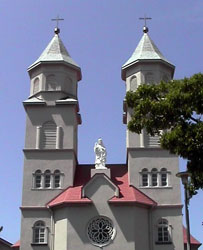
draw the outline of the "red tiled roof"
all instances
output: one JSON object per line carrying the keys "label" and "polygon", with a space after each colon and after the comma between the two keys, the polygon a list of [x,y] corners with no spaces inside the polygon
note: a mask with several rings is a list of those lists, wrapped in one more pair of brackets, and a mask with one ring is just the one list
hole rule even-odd
{"label": "red tiled roof", "polygon": [[[123,164],[124,165],[115,165],[107,165],[107,167],[111,169],[111,179],[114,184],[118,186],[120,193],[119,197],[114,197],[108,202],[113,203],[138,203],[144,205],[151,206],[155,206],[157,203],[137,189],[133,187],[129,186],[128,177],[127,166]],[[82,188],[90,179],[90,172],[94,165],[78,165],[76,170],[75,177],[74,186],[68,188],[47,204],[50,208],[51,207],[73,203],[91,203],[92,201],[87,198],[82,198]]]}
{"label": "red tiled roof", "polygon": [[[192,245],[199,245],[200,247],[201,243],[195,239],[191,234],[190,236],[190,240]],[[184,244],[187,244],[187,232],[185,227],[183,225],[183,238]]]}
{"label": "red tiled roof", "polygon": [[10,247],[12,244],[6,240],[2,238],[0,238],[0,243],[4,244],[5,245]]}
{"label": "red tiled roof", "polygon": [[19,249],[20,245],[20,240],[18,241],[10,247],[13,247],[11,248]]}

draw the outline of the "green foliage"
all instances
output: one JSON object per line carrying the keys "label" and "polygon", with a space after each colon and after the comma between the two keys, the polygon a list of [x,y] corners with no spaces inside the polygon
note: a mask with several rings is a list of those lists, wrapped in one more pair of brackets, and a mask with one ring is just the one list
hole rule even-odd
{"label": "green foliage", "polygon": [[158,84],[144,84],[138,87],[137,91],[133,92],[131,91],[127,92],[126,98],[127,104],[132,110],[132,118],[128,125],[129,130],[133,132],[140,133],[143,128],[151,135],[160,134],[160,130],[164,131],[160,138],[161,147],[168,150],[172,153],[176,154],[187,160],[187,168],[192,174],[191,186],[190,187],[193,191],[203,187],[203,107],[203,74],[199,73],[194,75],[190,78],[185,78],[181,80],[173,80],[167,83],[162,81]]}

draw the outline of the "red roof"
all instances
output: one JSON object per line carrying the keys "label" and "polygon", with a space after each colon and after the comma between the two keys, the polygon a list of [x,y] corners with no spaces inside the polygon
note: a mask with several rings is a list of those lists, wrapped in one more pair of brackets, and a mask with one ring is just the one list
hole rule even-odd
{"label": "red roof", "polygon": [[[113,203],[138,203],[144,205],[151,206],[155,206],[156,202],[140,191],[134,187],[129,186],[127,166],[123,164],[124,165],[110,165],[106,166],[111,169],[111,179],[114,184],[117,185],[120,191],[119,197],[114,197],[108,202]],[[82,198],[82,189],[85,184],[87,184],[90,179],[90,173],[92,168],[94,168],[94,165],[78,165],[76,169],[75,177],[74,186],[68,188],[60,194],[47,204],[50,207],[74,203],[91,203],[92,201],[87,198]]]}
{"label": "red roof", "polygon": [[10,247],[13,247],[11,248],[19,249],[20,245],[20,240],[18,241]]}
{"label": "red roof", "polygon": [[9,246],[9,248],[12,244],[6,240],[2,238],[0,238],[0,243],[1,243],[6,246]]}
{"label": "red roof", "polygon": [[[192,245],[199,245],[200,247],[201,243],[195,239],[191,234],[190,236],[190,240]],[[185,227],[183,225],[183,238],[184,244],[187,244],[187,232]]]}

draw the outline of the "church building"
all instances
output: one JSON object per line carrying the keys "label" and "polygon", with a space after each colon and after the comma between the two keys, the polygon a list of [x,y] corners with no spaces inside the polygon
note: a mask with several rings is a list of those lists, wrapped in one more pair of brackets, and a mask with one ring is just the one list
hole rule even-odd
{"label": "church building", "polygon": [[[79,66],[70,56],[59,36],[60,30],[56,27],[54,36],[41,55],[28,69],[30,80],[30,95],[23,103],[26,114],[26,129],[24,153],[23,191],[21,208],[22,216],[20,241],[13,245],[13,249],[28,250],[94,250],[98,249],[119,250],[186,250],[186,233],[182,223],[182,208],[180,186],[180,182],[176,175],[179,171],[179,165],[178,157],[160,148],[158,136],[149,136],[144,129],[140,135],[126,131],[126,148],[127,156],[125,164],[106,164],[106,151],[101,138],[95,144],[95,164],[78,164],[78,127],[82,122],[81,116],[79,112],[79,102],[77,94],[78,83],[82,78],[81,70]],[[132,55],[122,67],[121,74],[127,90],[135,91],[140,84],[147,83],[157,83],[162,80],[168,81],[173,78],[175,66],[165,58],[148,35],[148,28],[144,26],[142,38]],[[131,118],[131,112],[124,100],[124,110],[123,121],[125,125]],[[192,250],[196,250],[201,244],[191,236]]]}

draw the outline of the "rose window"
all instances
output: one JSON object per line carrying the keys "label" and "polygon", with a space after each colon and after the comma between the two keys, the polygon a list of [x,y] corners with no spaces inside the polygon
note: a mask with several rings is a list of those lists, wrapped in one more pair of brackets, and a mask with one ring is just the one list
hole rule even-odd
{"label": "rose window", "polygon": [[94,218],[88,223],[87,233],[89,238],[92,243],[93,244],[99,246],[104,246],[110,243],[113,238],[114,238],[115,234],[115,229],[111,221],[111,220],[106,217],[100,217],[102,216]]}

